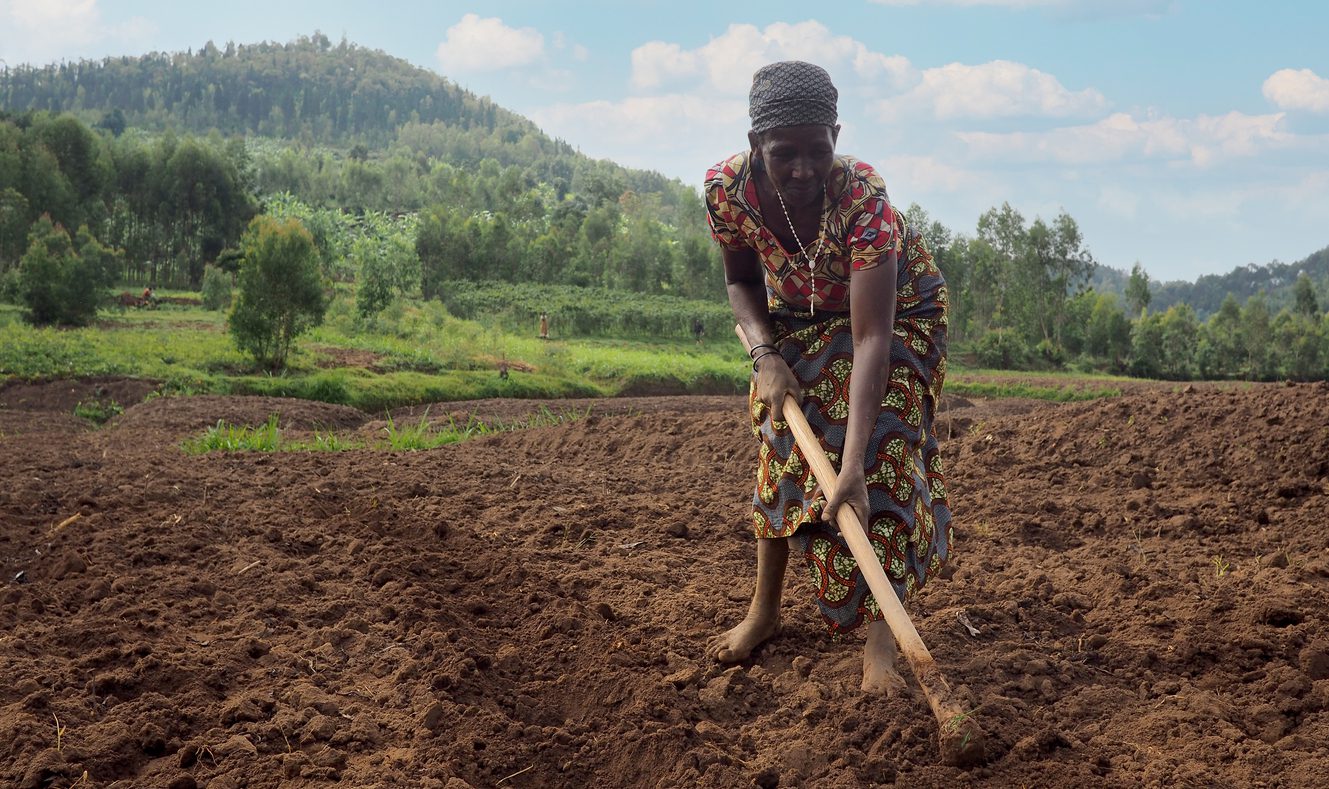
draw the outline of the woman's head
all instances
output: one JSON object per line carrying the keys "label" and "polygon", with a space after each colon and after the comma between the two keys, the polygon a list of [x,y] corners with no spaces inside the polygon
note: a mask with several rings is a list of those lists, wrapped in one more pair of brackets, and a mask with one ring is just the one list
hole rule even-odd
{"label": "woman's head", "polygon": [[784,61],[764,66],[755,73],[749,99],[752,126],[749,136],[754,165],[763,169],[785,198],[794,204],[805,205],[820,201],[822,190],[834,160],[834,150],[839,131],[837,111],[838,93],[826,71],[819,66],[801,61]]}
{"label": "woman's head", "polygon": [[774,128],[817,124],[836,127],[838,93],[827,72],[819,66],[801,61],[784,61],[766,65],[755,72],[749,96],[749,111],[752,124],[751,130],[759,135]]}

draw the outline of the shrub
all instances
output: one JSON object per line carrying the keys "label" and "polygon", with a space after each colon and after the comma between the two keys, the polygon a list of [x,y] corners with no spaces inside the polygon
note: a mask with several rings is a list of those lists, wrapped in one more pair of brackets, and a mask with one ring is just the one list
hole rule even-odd
{"label": "shrub", "polygon": [[103,424],[123,412],[123,407],[113,399],[105,398],[99,398],[91,400],[82,400],[75,406],[74,413],[77,417],[83,418],[99,425]]}
{"label": "shrub", "polygon": [[109,284],[111,273],[116,269],[120,253],[101,245],[85,227],[77,233],[77,248],[66,230],[44,215],[33,224],[29,234],[29,247],[20,262],[17,287],[20,302],[28,308],[28,321],[38,325],[60,324],[69,325],[86,325],[92,322]]}
{"label": "shrub", "polygon": [[228,322],[229,329],[239,349],[252,355],[259,364],[275,371],[283,368],[294,338],[322,321],[326,308],[319,272],[319,254],[310,234],[296,218],[279,222],[264,214],[252,221],[241,242],[244,259],[240,266],[238,294]]}
{"label": "shrub", "polygon": [[232,300],[232,279],[230,274],[216,266],[208,265],[205,269],[202,285],[201,295],[203,304],[206,309],[215,311],[224,310],[230,307]]}
{"label": "shrub", "polygon": [[1030,361],[1031,351],[1026,341],[1013,329],[1000,328],[989,331],[977,342],[975,349],[978,362],[981,366],[998,369],[1025,369]]}

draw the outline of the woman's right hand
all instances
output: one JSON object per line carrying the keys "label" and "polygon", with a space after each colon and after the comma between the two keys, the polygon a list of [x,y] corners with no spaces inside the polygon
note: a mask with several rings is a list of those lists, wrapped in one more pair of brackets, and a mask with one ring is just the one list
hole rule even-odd
{"label": "woman's right hand", "polygon": [[772,421],[783,421],[783,408],[786,396],[792,396],[798,404],[802,402],[802,392],[800,384],[787,363],[779,353],[768,352],[756,362],[756,392],[758,399],[770,409]]}

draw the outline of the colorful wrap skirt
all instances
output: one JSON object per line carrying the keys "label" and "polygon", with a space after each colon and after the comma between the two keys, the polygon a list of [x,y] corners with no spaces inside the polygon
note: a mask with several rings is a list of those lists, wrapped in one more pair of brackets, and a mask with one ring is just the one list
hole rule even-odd
{"label": "colorful wrap skirt", "polygon": [[[944,473],[932,422],[945,375],[947,290],[922,237],[910,231],[898,264],[897,301],[888,384],[864,460],[869,503],[868,538],[901,601],[936,575],[949,557],[953,534]],[[797,538],[822,612],[832,634],[841,634],[883,617],[838,527],[820,520],[826,499],[817,490],[811,470],[786,422],[772,422],[765,404],[756,398],[754,377],[749,398],[753,432],[761,441],[753,512],[754,532],[758,538]],[[853,339],[848,313],[808,314],[772,312],[776,345],[804,389],[803,413],[838,472],[849,413],[849,382],[853,367]]]}

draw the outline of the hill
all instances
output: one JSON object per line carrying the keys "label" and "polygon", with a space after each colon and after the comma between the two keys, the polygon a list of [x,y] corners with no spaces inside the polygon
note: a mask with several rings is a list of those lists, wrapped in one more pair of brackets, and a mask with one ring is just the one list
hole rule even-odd
{"label": "hill", "polygon": [[501,135],[514,144],[527,135],[542,136],[531,122],[461,88],[445,78],[380,51],[360,47],[344,39],[335,45],[321,32],[289,43],[227,44],[220,49],[210,41],[196,52],[157,53],[35,67],[24,65],[0,70],[0,104],[12,112],[32,109],[97,116],[109,124],[161,130],[166,128],[203,133],[215,129],[226,135],[253,134],[327,144],[360,142],[381,148],[395,140],[399,129],[407,123],[444,123],[464,130],[481,129]]}
{"label": "hill", "polygon": [[[1262,291],[1267,295],[1270,311],[1275,312],[1294,303],[1293,287],[1301,274],[1306,274],[1313,283],[1321,308],[1329,301],[1329,245],[1294,263],[1271,262],[1263,265],[1249,264],[1223,274],[1203,275],[1194,282],[1181,281],[1151,282],[1151,311],[1165,311],[1172,305],[1184,303],[1190,305],[1202,320],[1216,312],[1228,294],[1232,294],[1239,304]],[[1088,284],[1098,292],[1111,293],[1123,299],[1129,272],[1099,265]]]}

